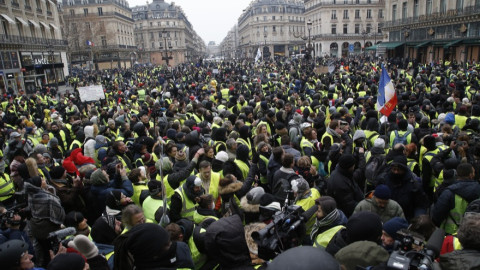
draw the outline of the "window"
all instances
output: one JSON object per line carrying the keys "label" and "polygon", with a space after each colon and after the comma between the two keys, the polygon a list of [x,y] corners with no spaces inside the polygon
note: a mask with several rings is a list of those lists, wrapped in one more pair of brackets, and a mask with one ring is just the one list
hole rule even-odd
{"label": "window", "polygon": [[343,24],[343,34],[347,34],[348,32],[348,24]]}
{"label": "window", "polygon": [[397,6],[396,4],[392,6],[392,21],[395,21],[396,20]]}
{"label": "window", "polygon": [[414,0],[414,18],[418,18],[419,14],[419,2],[418,0]]}
{"label": "window", "polygon": [[366,27],[366,33],[371,33],[371,28],[372,28],[371,24],[367,24]]}
{"label": "window", "polygon": [[267,16],[263,16],[263,21],[267,21]]}
{"label": "window", "polygon": [[70,15],[74,16],[75,14],[75,10],[73,9],[70,10]]}
{"label": "window", "polygon": [[402,5],[402,18],[404,21],[407,17],[407,2],[404,2]]}
{"label": "window", "polygon": [[258,22],[259,21],[259,17],[256,17],[256,21]]}
{"label": "window", "polygon": [[88,16],[88,8],[84,8],[84,15],[87,16]]}
{"label": "window", "polygon": [[360,26],[360,24],[355,24],[355,34],[359,34],[360,30],[359,32]]}
{"label": "window", "polygon": [[432,13],[432,0],[427,0],[426,3],[426,15],[431,15]]}
{"label": "window", "polygon": [[456,9],[460,11],[461,10],[463,9],[464,1],[462,0],[456,0]]}
{"label": "window", "polygon": [[367,4],[371,4],[372,3],[371,0],[367,0]]}
{"label": "window", "polygon": [[276,25],[272,26],[273,32],[276,32],[276,26],[274,26]]}
{"label": "window", "polygon": [[383,9],[379,9],[378,16],[378,18],[384,18],[383,13]]}
{"label": "window", "polygon": [[331,32],[332,34],[336,34],[337,30],[336,32],[336,24],[332,24],[331,28]]}
{"label": "window", "polygon": [[349,19],[348,12],[348,10],[344,10],[343,15],[343,19]]}
{"label": "window", "polygon": [[267,32],[267,26],[264,26],[264,32]]}
{"label": "window", "polygon": [[102,7],[98,7],[98,15],[101,16],[103,15],[103,12]]}
{"label": "window", "polygon": [[332,10],[331,17],[332,20],[336,20],[337,18],[336,14],[336,10]]}
{"label": "window", "polygon": [[360,10],[356,9],[358,10],[355,10],[355,19],[360,19]]}
{"label": "window", "polygon": [[360,3],[360,0],[355,0],[355,3],[358,4]]}
{"label": "window", "polygon": [[446,13],[447,9],[446,4],[447,0],[441,0],[440,5],[440,13]]}
{"label": "window", "polygon": [[272,21],[275,21],[275,16],[272,16]]}
{"label": "window", "polygon": [[86,22],[85,25],[86,29],[90,30],[91,28],[91,26],[89,22]]}
{"label": "window", "polygon": [[107,44],[106,36],[101,36],[101,43],[104,48],[105,46],[106,48]]}
{"label": "window", "polygon": [[372,11],[373,10],[369,9],[367,11],[367,19],[371,19],[372,17]]}

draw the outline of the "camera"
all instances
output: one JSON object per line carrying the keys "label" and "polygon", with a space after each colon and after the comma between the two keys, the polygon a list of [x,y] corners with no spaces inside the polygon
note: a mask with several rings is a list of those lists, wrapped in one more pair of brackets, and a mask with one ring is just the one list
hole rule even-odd
{"label": "camera", "polygon": [[[25,209],[27,205],[26,203],[20,203],[10,208],[5,212],[1,214],[0,215],[0,224],[1,228],[5,228],[7,224],[11,226],[16,226],[21,225],[23,220],[27,218],[29,212],[25,210]],[[13,219],[15,215],[20,215],[21,219],[19,220],[13,220]]]}
{"label": "camera", "polygon": [[422,236],[408,230],[403,229],[396,233],[401,235],[403,239],[395,241],[395,251],[391,254],[387,263],[387,269],[392,270],[414,269],[429,270],[438,269],[438,265],[434,263],[436,258],[440,255],[440,250],[441,250],[445,234],[444,230],[439,228],[434,231],[434,232],[426,244]]}
{"label": "camera", "polygon": [[68,247],[68,242],[72,239],[66,239],[67,237],[75,235],[76,231],[77,230],[73,227],[69,227],[62,229],[49,233],[47,239],[50,243],[52,248],[52,250],[55,254],[57,253],[59,248],[59,244],[62,243],[63,246]]}

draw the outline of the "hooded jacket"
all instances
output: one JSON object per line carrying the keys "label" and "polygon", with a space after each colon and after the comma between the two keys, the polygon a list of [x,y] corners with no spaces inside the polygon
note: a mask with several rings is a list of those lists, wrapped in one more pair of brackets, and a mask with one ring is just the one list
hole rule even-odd
{"label": "hooded jacket", "polygon": [[94,159],[95,157],[95,143],[96,145],[94,134],[94,130],[93,126],[87,126],[84,128],[85,140],[86,140],[84,144],[84,155]]}
{"label": "hooded jacket", "polygon": [[440,266],[442,270],[455,270],[459,269],[466,270],[473,270],[480,269],[480,251],[474,250],[457,250],[440,256]]}
{"label": "hooded jacket", "polygon": [[337,208],[343,211],[348,218],[353,212],[356,206],[364,197],[363,192],[357,183],[354,178],[355,173],[350,173],[338,165],[337,165],[336,169],[332,172],[328,182],[328,189],[328,195],[334,198],[337,203]]}

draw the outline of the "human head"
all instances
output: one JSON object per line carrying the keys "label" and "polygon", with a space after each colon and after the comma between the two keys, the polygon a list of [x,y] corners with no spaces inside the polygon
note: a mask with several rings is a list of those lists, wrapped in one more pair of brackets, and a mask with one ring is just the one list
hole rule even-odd
{"label": "human head", "polygon": [[282,166],[285,168],[293,168],[294,164],[294,157],[293,155],[289,153],[285,153],[283,156],[282,161]]}
{"label": "human head", "polygon": [[471,164],[469,163],[460,163],[457,167],[457,174],[458,178],[463,179],[474,179],[475,175],[475,170]]}
{"label": "human head", "polygon": [[136,225],[145,223],[145,217],[142,209],[138,206],[131,204],[133,205],[129,205],[123,209],[122,214],[122,222],[128,230],[129,229],[130,229]]}
{"label": "human head", "polygon": [[113,149],[117,152],[121,154],[125,154],[123,153],[127,152],[127,148],[128,149],[124,142],[122,141],[115,141],[112,146]]}
{"label": "human head", "polygon": [[203,161],[201,161],[199,165],[199,169],[201,178],[205,180],[210,179],[211,175],[211,163],[205,160]]}
{"label": "human head", "polygon": [[28,253],[28,244],[21,240],[10,240],[0,245],[0,261],[2,264],[2,268],[5,267],[5,269],[31,269],[34,267],[34,263],[30,260],[34,257]]}
{"label": "human head", "polygon": [[318,220],[322,219],[332,212],[337,208],[336,202],[332,197],[328,196],[322,196],[315,201],[316,205],[318,205],[318,209],[316,213],[316,216]]}
{"label": "human head", "polygon": [[382,244],[383,246],[388,247],[393,246],[395,240],[399,240],[400,234],[396,233],[402,229],[407,229],[409,225],[407,221],[403,218],[398,217],[394,217],[388,221],[384,224],[383,223],[382,237],[381,235]]}
{"label": "human head", "polygon": [[377,186],[374,192],[374,196],[373,197],[377,204],[380,208],[385,208],[388,203],[391,196],[391,192],[389,187],[387,185],[383,185],[383,184]]}

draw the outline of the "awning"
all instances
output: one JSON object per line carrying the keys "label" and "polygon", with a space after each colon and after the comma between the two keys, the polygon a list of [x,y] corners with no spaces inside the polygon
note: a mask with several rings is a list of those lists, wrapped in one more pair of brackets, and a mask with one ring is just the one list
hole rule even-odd
{"label": "awning", "polygon": [[443,46],[444,49],[448,49],[450,47],[459,43],[463,41],[462,39],[458,39],[460,40],[455,40],[451,41]]}
{"label": "awning", "polygon": [[59,30],[59,28],[53,24],[52,23],[48,24],[57,31]]}
{"label": "awning", "polygon": [[378,43],[378,47],[382,47],[388,49],[393,49],[398,47],[404,44],[404,42],[383,42],[379,44]]}
{"label": "awning", "polygon": [[424,47],[430,43],[432,41],[427,41],[423,42],[415,46],[415,48],[419,48]]}
{"label": "awning", "polygon": [[22,18],[20,17],[16,17],[16,19],[26,27],[28,27],[28,23]]}
{"label": "awning", "polygon": [[372,46],[368,47],[364,50],[370,51],[371,50],[377,50],[377,46],[379,45],[374,45]]}
{"label": "awning", "polygon": [[0,14],[1,16],[11,24],[16,24],[15,21],[10,18],[10,17],[5,14]]}
{"label": "awning", "polygon": [[40,28],[39,24],[36,22],[30,19],[28,21],[36,28]]}
{"label": "awning", "polygon": [[40,21],[40,24],[46,29],[51,28],[45,23]]}

